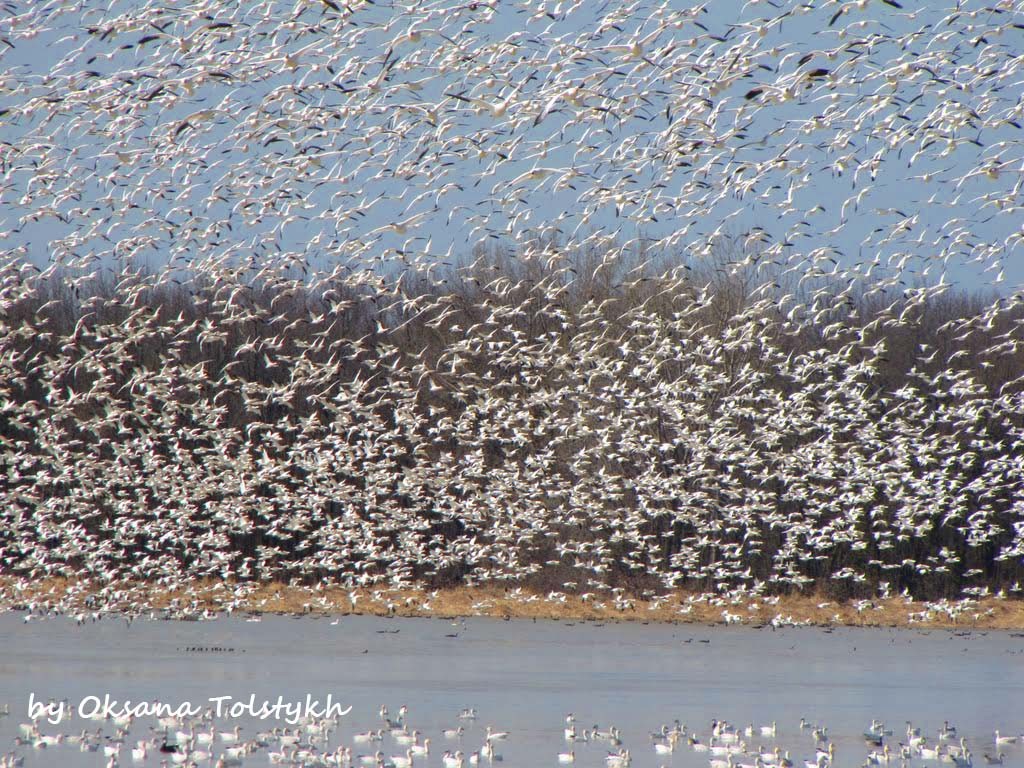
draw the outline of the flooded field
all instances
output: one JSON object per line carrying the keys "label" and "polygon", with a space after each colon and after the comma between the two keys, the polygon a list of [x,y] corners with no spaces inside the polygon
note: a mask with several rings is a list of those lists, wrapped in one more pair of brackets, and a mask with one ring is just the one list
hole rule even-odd
{"label": "flooded field", "polygon": [[[679,721],[687,734],[707,745],[714,719],[733,723],[747,750],[732,757],[736,765],[756,763],[754,752],[788,751],[796,768],[815,760],[816,740],[800,721],[827,728],[820,745],[834,744],[833,766],[862,766],[872,750],[862,736],[875,719],[884,722],[894,765],[910,724],[921,731],[926,749],[934,746],[944,721],[957,728],[956,736],[941,743],[956,746],[963,737],[975,766],[1003,751],[1004,765],[1024,766],[1024,749],[1018,744],[995,745],[995,731],[1012,736],[1024,731],[1024,637],[1017,633],[790,628],[781,630],[632,624],[348,617],[337,619],[266,617],[255,623],[240,617],[194,622],[109,618],[79,626],[67,618],[25,622],[21,613],[0,615],[5,651],[0,666],[0,706],[9,706],[9,715],[0,719],[1,750],[25,756],[25,766],[96,766],[111,763],[103,747],[116,748],[117,723],[64,715],[59,725],[37,720],[38,733],[18,746],[19,725],[29,723],[28,701],[64,700],[76,706],[91,697],[211,708],[210,698],[276,703],[331,699],[352,710],[322,737],[303,728],[302,748],[310,754],[294,764],[337,765],[319,756],[350,746],[355,766],[360,754],[404,757],[409,747],[390,734],[378,710],[385,704],[393,721],[406,705],[405,726],[421,745],[430,738],[428,755],[413,755],[414,766],[445,768],[444,753],[462,751],[465,762],[484,745],[487,726],[510,735],[494,742],[494,761],[513,766],[554,766],[572,752],[577,766],[605,766],[608,753],[627,749],[633,766],[706,768],[712,756],[679,739],[673,751],[656,752],[650,733]],[[233,764],[229,748],[256,741],[259,733],[291,728],[282,709],[277,717],[214,718],[212,730],[227,732],[240,725],[237,743],[214,736],[212,745],[193,744],[197,764]],[[115,759],[121,764],[157,765],[186,758],[156,751],[164,736],[153,717],[141,717],[130,725]],[[574,713],[578,739],[585,731],[618,729],[621,744],[599,739],[569,743],[563,733],[568,712]],[[243,765],[263,765],[283,748],[276,736],[242,757]],[[92,753],[67,740],[85,729],[99,746]],[[354,734],[384,728],[384,741],[355,743]],[[204,736],[212,732],[209,721],[172,728]],[[151,742],[145,758],[132,761],[131,748],[145,738]],[[31,743],[60,733],[65,739],[42,748]],[[761,735],[760,725],[777,724],[776,736]],[[444,729],[464,728],[459,738],[445,739]],[[911,765],[940,765],[914,754]],[[467,708],[476,711],[476,720],[458,717]]]}

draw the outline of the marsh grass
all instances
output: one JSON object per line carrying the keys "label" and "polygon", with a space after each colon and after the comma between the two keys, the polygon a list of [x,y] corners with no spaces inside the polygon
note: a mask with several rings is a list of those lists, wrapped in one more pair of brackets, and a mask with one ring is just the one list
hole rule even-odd
{"label": "marsh grass", "polygon": [[0,580],[0,606],[43,613],[54,610],[70,615],[90,614],[102,605],[102,611],[129,614],[153,612],[175,618],[192,619],[224,612],[299,615],[367,615],[401,617],[459,617],[482,616],[497,618],[570,621],[666,623],[738,624],[749,626],[780,626],[805,624],[821,626],[1024,629],[1024,600],[993,597],[953,602],[920,602],[903,597],[839,602],[817,594],[796,594],[780,597],[720,597],[681,592],[652,599],[614,599],[610,596],[584,596],[559,593],[542,593],[485,585],[434,590],[348,589],[334,586],[310,587],[275,582],[238,584],[209,580],[171,588],[147,583],[100,584],[54,578],[34,583],[5,579]]}

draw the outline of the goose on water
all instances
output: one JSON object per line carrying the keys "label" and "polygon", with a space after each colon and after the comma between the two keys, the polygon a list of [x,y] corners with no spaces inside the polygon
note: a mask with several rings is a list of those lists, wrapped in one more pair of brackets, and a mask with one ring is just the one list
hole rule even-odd
{"label": "goose on water", "polygon": [[208,732],[203,732],[195,733],[194,736],[196,743],[203,745],[209,745],[213,743],[215,736],[215,730],[212,724]]}
{"label": "goose on water", "polygon": [[890,754],[888,745],[884,745],[883,752],[874,751],[870,752],[866,760],[865,765],[881,765],[881,764],[890,762]]}
{"label": "goose on water", "polygon": [[655,752],[658,754],[670,754],[674,752],[677,741],[677,737],[673,735],[663,742],[656,742],[654,745]]}
{"label": "goose on water", "polygon": [[187,754],[187,758],[191,761],[197,763],[207,761],[211,759],[211,753],[205,750],[191,749]]}
{"label": "goose on water", "polygon": [[927,760],[941,760],[942,750],[941,746],[937,745],[934,747],[928,747],[922,744],[919,748],[919,754],[922,759]]}
{"label": "goose on water", "polygon": [[490,741],[485,741],[480,750],[481,756],[492,762],[501,761],[502,759],[501,755],[497,754],[494,749],[493,743]]}

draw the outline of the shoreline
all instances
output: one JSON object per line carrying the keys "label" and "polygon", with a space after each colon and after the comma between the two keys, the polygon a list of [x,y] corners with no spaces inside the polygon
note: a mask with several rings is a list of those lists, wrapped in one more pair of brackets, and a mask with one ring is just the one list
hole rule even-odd
{"label": "shoreline", "polygon": [[926,602],[897,597],[839,602],[815,595],[721,597],[713,594],[676,593],[647,600],[616,598],[610,594],[583,596],[551,592],[544,594],[491,585],[433,590],[418,589],[349,589],[337,586],[311,587],[272,583],[203,582],[172,587],[143,583],[98,584],[51,579],[33,583],[11,579],[0,579],[0,610],[26,610],[36,614],[59,613],[71,616],[120,615],[151,613],[184,620],[208,618],[218,614],[351,615],[448,618],[482,616],[505,619],[638,622],[644,623],[764,626],[792,626],[1024,630],[1024,599],[991,597]]}

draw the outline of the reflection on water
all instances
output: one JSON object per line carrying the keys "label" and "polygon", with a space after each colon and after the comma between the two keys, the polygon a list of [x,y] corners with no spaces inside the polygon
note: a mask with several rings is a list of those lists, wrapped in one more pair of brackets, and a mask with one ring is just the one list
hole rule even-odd
{"label": "reflection on water", "polygon": [[[895,751],[911,720],[932,743],[945,719],[956,726],[981,767],[984,753],[995,754],[994,730],[1017,735],[1024,729],[1024,637],[1010,633],[895,630],[714,628],[491,620],[387,619],[354,616],[335,619],[267,617],[257,624],[235,617],[202,622],[106,619],[79,627],[66,618],[23,623],[20,613],[0,614],[0,634],[6,641],[0,668],[0,705],[8,703],[11,715],[0,719],[0,746],[12,750],[19,723],[27,722],[29,696],[79,701],[90,694],[134,701],[207,704],[210,697],[229,695],[238,699],[304,701],[308,694],[323,701],[328,694],[351,709],[326,746],[352,745],[352,734],[381,726],[379,707],[408,705],[407,723],[433,742],[429,756],[415,759],[415,766],[441,768],[444,750],[472,752],[482,746],[486,725],[512,732],[497,748],[507,765],[558,766],[557,754],[575,750],[577,766],[603,767],[610,744],[602,741],[567,745],[563,736],[566,713],[575,712],[578,729],[617,726],[637,768],[708,768],[708,757],[682,744],[671,754],[656,754],[649,733],[677,719],[706,742],[712,718],[727,719],[741,728],[778,722],[777,738],[750,736],[747,747],[778,745],[791,753],[797,768],[816,753],[810,731],[798,729],[800,718],[826,726],[836,749],[836,767],[862,766],[869,750],[860,735],[876,717],[894,731],[888,742]],[[60,744],[42,750],[17,746],[29,766],[104,766],[102,753],[82,753],[76,745]],[[41,733],[115,732],[115,723],[88,721],[75,717],[56,726],[40,721]],[[244,717],[218,723],[225,731],[237,721],[244,741],[285,721]],[[134,723],[119,761],[131,765],[128,745],[148,736],[156,720],[147,717]],[[1003,746],[1006,766],[1024,766],[1024,746]],[[387,737],[379,747],[385,756],[405,754],[406,747]],[[462,722],[467,728],[460,741],[446,741],[441,732]],[[246,757],[245,765],[267,765],[267,749]],[[476,708],[478,720],[461,722],[457,715],[466,707]],[[373,753],[378,745],[356,744],[353,751]],[[161,755],[152,752],[142,765],[159,765]],[[943,765],[914,758],[912,766]]]}

